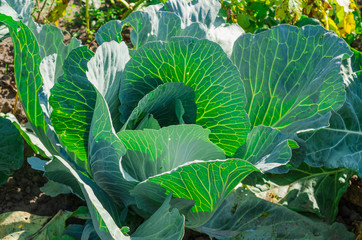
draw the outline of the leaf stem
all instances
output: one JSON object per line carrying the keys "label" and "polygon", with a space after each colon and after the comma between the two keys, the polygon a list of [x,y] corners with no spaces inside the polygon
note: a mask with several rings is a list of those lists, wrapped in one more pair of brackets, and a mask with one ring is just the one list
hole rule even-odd
{"label": "leaf stem", "polygon": [[128,15],[132,13],[133,11],[137,9],[137,7],[145,1],[146,0],[141,0],[137,1],[133,6],[129,6],[131,7],[126,11],[124,15],[123,15],[121,20],[123,20],[128,17]]}
{"label": "leaf stem", "polygon": [[85,13],[86,25],[87,39],[89,39],[90,24],[89,17],[89,0],[86,0],[86,4],[85,8],[86,6]]}
{"label": "leaf stem", "polygon": [[[128,2],[127,2],[124,0],[119,0],[127,9],[131,9],[131,7]],[[113,5],[115,6],[114,0],[110,0]]]}
{"label": "leaf stem", "polygon": [[16,92],[15,101],[13,111],[14,116],[16,112],[17,103],[18,99],[18,92]]}
{"label": "leaf stem", "polygon": [[40,17],[41,13],[43,10],[47,2],[47,0],[45,0],[44,3],[39,11],[36,21],[37,22],[39,22]]}

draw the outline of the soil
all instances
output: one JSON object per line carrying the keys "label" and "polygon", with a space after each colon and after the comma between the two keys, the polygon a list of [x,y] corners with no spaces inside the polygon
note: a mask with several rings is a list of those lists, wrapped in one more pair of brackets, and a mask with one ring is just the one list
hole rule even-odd
{"label": "soil", "polygon": [[[5,212],[14,211],[23,211],[42,216],[53,216],[60,210],[64,210],[73,211],[80,206],[85,205],[85,202],[71,194],[63,194],[56,197],[50,197],[42,193],[40,189],[48,180],[44,177],[42,172],[32,169],[26,161],[28,157],[36,155],[25,142],[24,161],[23,166],[12,175],[5,184],[0,186],[0,214]],[[15,105],[17,91],[14,78],[14,68],[13,47],[10,37],[0,42],[0,112],[4,113],[13,112],[21,124],[25,124],[28,121],[19,100]],[[353,176],[350,181],[350,186],[340,202],[339,207],[339,212],[336,221],[343,223],[348,229],[356,234],[356,239],[362,240],[362,181],[357,176]],[[71,23],[63,19],[59,20],[59,25],[65,35],[65,43],[69,42],[70,37],[76,34],[78,39],[80,39],[84,45],[88,45],[92,51],[96,51],[97,45],[94,37],[89,41],[87,37],[86,29],[75,17],[75,21]],[[206,235],[191,231],[187,231],[183,240],[204,240],[209,239]],[[362,51],[362,37],[360,35],[352,45],[353,47]],[[131,45],[129,38],[130,28],[127,28],[124,33],[127,45]],[[73,6],[73,10],[68,18],[74,18],[74,12],[80,9]],[[78,2],[70,1],[74,3],[79,6]],[[362,1],[359,1],[360,7]]]}

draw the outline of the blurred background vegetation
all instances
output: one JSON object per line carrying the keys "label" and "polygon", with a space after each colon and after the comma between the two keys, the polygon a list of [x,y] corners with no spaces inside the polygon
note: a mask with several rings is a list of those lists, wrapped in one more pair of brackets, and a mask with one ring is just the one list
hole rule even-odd
{"label": "blurred background vegetation", "polygon": [[[301,26],[308,24],[320,24],[327,29],[335,32],[350,44],[362,34],[361,17],[360,8],[362,3],[355,0],[318,0],[314,1],[310,0],[220,0],[222,7],[219,15],[224,18],[230,23],[237,23],[247,32],[253,33],[267,29],[275,25],[286,23]],[[52,23],[58,26],[61,18],[65,24],[76,26],[82,25],[86,28],[87,36],[89,42],[100,26],[111,20],[120,20],[124,19],[132,12],[150,5],[168,1],[166,0],[35,0],[35,5],[33,15],[34,19],[39,23]],[[77,31],[73,35],[77,36]]]}

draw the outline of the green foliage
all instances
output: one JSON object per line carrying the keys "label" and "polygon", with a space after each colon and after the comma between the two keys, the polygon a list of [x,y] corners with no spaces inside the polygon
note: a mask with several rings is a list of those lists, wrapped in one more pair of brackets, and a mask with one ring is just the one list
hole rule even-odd
{"label": "green foliage", "polygon": [[39,216],[32,214],[24,212],[19,211],[11,212],[0,214],[0,237],[3,239],[32,239],[36,240],[47,239],[75,239],[65,235],[64,236],[66,225],[66,220],[72,217],[83,219],[89,219],[89,214],[88,210],[84,207],[79,207],[76,211],[72,212],[60,210],[56,215],[52,217],[46,216]]}
{"label": "green foliage", "polygon": [[238,24],[247,32],[254,32],[258,29],[269,28],[278,24],[280,22],[275,19],[275,7],[282,1],[280,0],[224,0],[220,2],[222,2],[224,11],[226,11],[228,21],[233,22]]}
{"label": "green foliage", "polygon": [[317,19],[327,30],[332,30],[351,43],[356,35],[360,33],[361,25],[361,16],[355,0],[347,1],[324,1],[320,0],[316,1],[300,0],[223,0],[222,2],[224,11],[228,12],[227,17],[229,21],[237,23],[247,32],[254,32],[257,30],[270,27],[282,23],[294,24],[298,25],[305,17]]}
{"label": "green foliage", "polygon": [[[84,238],[95,235],[102,239],[182,239],[185,227],[216,237],[233,239],[284,238],[349,239],[351,234],[341,224],[335,223],[331,227],[320,220],[310,219],[296,212],[306,212],[333,222],[338,208],[338,201],[346,189],[352,172],[362,172],[361,149],[359,142],[361,106],[359,94],[360,54],[353,57],[348,45],[335,34],[318,25],[301,27],[280,25],[256,34],[245,34],[238,25],[224,23],[218,16],[221,5],[218,1],[201,0],[193,2],[171,0],[163,4],[148,7],[144,11],[131,13],[125,20],[110,22],[101,27],[96,37],[100,46],[95,53],[71,39],[71,45],[62,45],[63,37],[54,27],[25,24],[13,17],[0,14],[0,19],[9,29],[15,45],[16,63],[16,77],[21,99],[38,140],[32,146],[52,160],[44,166],[45,176],[62,187],[85,200],[91,217],[84,227],[76,226],[69,230],[69,235],[81,230]],[[122,29],[128,25],[133,27],[130,37],[133,47],[129,50],[122,41]],[[258,17],[267,16],[261,3],[252,9]],[[18,127],[28,142],[36,138]],[[253,192],[241,190],[240,183]],[[31,159],[35,167],[37,159]],[[53,192],[54,185],[47,188]]]}
{"label": "green foliage", "polygon": [[7,116],[2,114],[0,117],[0,185],[6,182],[12,170],[17,170],[22,166],[24,158],[24,147],[23,140],[18,130],[12,123],[9,119],[10,117],[16,118],[13,116]]}

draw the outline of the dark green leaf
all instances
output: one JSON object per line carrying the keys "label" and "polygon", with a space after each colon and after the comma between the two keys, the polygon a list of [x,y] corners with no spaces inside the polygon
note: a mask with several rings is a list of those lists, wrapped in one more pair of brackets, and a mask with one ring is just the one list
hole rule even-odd
{"label": "dark green leaf", "polygon": [[248,102],[246,107],[252,126],[262,125],[274,127],[283,132],[292,133],[309,129],[317,129],[328,125],[329,114],[330,110],[336,110],[342,106],[345,99],[345,93],[343,87],[343,81],[340,71],[342,57],[346,54],[351,55],[348,45],[334,34],[319,26],[307,26],[300,28],[288,25],[281,25],[255,35],[249,34],[242,35],[235,43],[232,56],[232,60],[239,70],[243,81]]}
{"label": "dark green leaf", "polygon": [[[196,119],[196,113],[195,94],[192,88],[182,83],[168,83],[157,86],[157,88],[149,93],[140,100],[137,107],[133,111],[122,129],[134,129],[138,126],[140,122],[147,114],[151,114],[157,120],[161,127],[171,125],[180,124],[180,118],[182,118],[183,123],[190,124],[195,123]],[[181,114],[183,116],[177,116],[177,100],[180,101],[181,106],[185,112]],[[180,108],[178,111],[182,111]]]}
{"label": "dark green leaf", "polygon": [[337,240],[342,239],[354,239],[354,234],[347,231],[345,227],[340,223],[336,223],[330,226],[320,221],[311,219],[297,213],[277,204],[272,203],[256,197],[250,192],[239,188],[228,196],[221,206],[209,222],[202,226],[197,228],[197,230],[206,233],[210,236],[220,239],[261,239],[318,239],[322,240],[327,239],[333,239]]}

